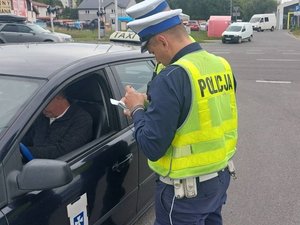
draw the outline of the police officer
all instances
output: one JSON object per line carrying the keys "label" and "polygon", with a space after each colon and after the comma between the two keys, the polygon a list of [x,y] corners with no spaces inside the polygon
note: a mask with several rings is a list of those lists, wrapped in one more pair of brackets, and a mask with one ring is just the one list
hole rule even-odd
{"label": "police officer", "polygon": [[[234,172],[231,160],[236,151],[237,133],[237,110],[235,94],[235,83],[231,68],[227,61],[203,50],[199,44],[191,41],[179,17],[181,9],[165,11],[158,10],[150,15],[130,22],[128,26],[141,37],[143,49],[155,55],[157,61],[166,66],[152,82],[149,91],[150,102],[146,112],[144,108],[144,96],[129,86],[125,87],[126,93],[123,99],[129,110],[124,113],[133,118],[135,129],[135,137],[142,150],[147,157],[150,168],[158,174],[155,202],[156,218],[155,225],[189,225],[193,224],[202,225],[222,225],[221,209],[226,200],[226,192],[230,182],[230,173]],[[148,0],[133,6],[137,10],[150,0]]]}

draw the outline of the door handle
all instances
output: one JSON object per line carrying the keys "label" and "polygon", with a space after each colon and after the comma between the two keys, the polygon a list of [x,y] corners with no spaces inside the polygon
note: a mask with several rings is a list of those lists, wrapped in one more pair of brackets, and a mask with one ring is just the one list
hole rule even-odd
{"label": "door handle", "polygon": [[112,170],[117,172],[121,172],[122,169],[126,166],[130,164],[133,159],[133,155],[134,154],[130,153],[128,154],[127,154],[124,160],[120,162],[117,161],[112,167]]}

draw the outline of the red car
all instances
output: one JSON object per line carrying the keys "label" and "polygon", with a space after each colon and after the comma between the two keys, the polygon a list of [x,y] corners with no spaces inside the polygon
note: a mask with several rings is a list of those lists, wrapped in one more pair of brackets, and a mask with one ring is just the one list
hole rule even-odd
{"label": "red car", "polygon": [[198,21],[194,20],[190,20],[188,23],[189,28],[190,26],[191,31],[199,31],[200,29]]}

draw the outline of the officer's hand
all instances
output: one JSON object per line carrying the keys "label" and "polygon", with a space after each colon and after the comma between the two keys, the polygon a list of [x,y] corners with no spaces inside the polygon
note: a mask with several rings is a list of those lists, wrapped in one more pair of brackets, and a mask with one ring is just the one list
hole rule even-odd
{"label": "officer's hand", "polygon": [[136,91],[132,86],[127,85],[125,88],[126,93],[124,98],[122,98],[122,100],[128,108],[130,112],[132,109],[139,105],[143,106],[144,104],[145,99],[145,95]]}

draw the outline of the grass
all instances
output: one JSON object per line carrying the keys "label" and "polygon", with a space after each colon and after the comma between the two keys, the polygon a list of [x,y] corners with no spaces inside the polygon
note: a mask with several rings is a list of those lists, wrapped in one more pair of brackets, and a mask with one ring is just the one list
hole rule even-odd
{"label": "grass", "polygon": [[209,37],[207,36],[207,32],[205,31],[191,31],[191,34],[190,35],[194,38],[196,42],[201,42],[199,43],[208,42],[214,40],[220,40],[220,38],[213,37]]}
{"label": "grass", "polygon": [[[59,32],[71,35],[75,41],[76,42],[98,42],[98,31],[97,29],[93,30],[87,30],[89,29],[84,30],[68,29],[59,27],[55,27],[54,30],[55,32]],[[106,33],[104,37],[101,37],[101,41],[108,41],[111,33]]]}
{"label": "grass", "polygon": [[[56,27],[54,28],[55,32],[59,32],[69,34],[72,36],[76,43],[77,42],[98,42],[98,31],[97,29],[93,30],[83,30],[69,29],[58,27]],[[219,38],[208,37],[206,31],[191,31],[191,33],[190,35],[198,42],[207,42],[213,40],[217,40],[221,39]],[[111,33],[112,32],[106,32],[104,37],[101,37],[101,41],[109,41],[109,37]],[[51,29],[49,28],[48,28],[49,30]]]}
{"label": "grass", "polygon": [[296,29],[292,31],[292,34],[298,38],[300,38],[300,28],[296,28]]}

